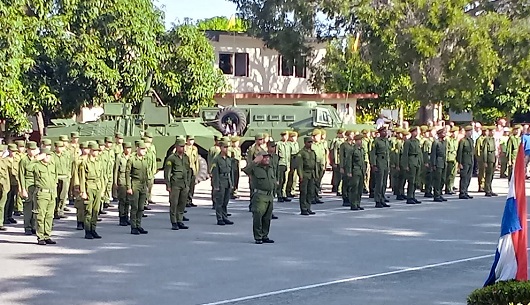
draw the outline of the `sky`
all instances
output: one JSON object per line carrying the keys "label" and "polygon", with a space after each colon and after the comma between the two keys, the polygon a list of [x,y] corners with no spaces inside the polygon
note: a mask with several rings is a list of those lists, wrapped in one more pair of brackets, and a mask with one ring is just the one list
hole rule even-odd
{"label": "sky", "polygon": [[195,20],[219,16],[224,16],[229,17],[236,13],[236,5],[226,0],[153,0],[155,4],[165,12],[166,27],[169,28],[172,24],[178,21],[183,21],[184,18],[190,18]]}

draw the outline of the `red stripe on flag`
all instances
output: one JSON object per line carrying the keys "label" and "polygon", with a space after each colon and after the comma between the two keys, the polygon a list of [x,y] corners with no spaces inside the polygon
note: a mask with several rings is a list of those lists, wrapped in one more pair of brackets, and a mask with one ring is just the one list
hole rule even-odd
{"label": "red stripe on flag", "polygon": [[514,167],[512,179],[514,179],[515,194],[519,219],[522,229],[512,234],[512,238],[515,250],[517,265],[516,281],[526,281],[528,278],[528,266],[527,243],[527,208],[525,187],[525,153],[523,144],[521,144],[519,148]]}

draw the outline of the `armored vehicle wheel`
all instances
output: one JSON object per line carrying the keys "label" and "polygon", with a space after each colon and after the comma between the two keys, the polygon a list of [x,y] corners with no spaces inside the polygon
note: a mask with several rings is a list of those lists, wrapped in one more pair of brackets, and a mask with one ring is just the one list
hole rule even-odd
{"label": "armored vehicle wheel", "polygon": [[207,167],[207,161],[203,158],[200,155],[199,157],[199,172],[196,178],[196,183],[200,183],[200,182],[208,180],[209,178]]}
{"label": "armored vehicle wheel", "polygon": [[[234,107],[227,107],[222,109],[218,112],[216,117],[217,121],[216,127],[221,133],[226,134],[230,133],[230,134],[234,133],[234,129],[235,127],[235,132],[239,135],[243,134],[247,126],[246,116],[241,110]],[[230,129],[230,132],[227,132],[227,124]]]}

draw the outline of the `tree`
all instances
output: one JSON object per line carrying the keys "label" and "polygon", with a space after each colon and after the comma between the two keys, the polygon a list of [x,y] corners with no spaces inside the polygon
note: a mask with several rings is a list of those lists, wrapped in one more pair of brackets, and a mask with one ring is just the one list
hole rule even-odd
{"label": "tree", "polygon": [[191,116],[196,115],[200,107],[214,106],[214,97],[216,93],[222,93],[226,88],[225,78],[219,68],[214,66],[215,56],[214,49],[203,32],[193,25],[185,24],[176,26],[172,30],[160,36],[161,46],[160,52],[162,56],[160,69],[156,76],[156,90],[160,95],[163,101],[170,105],[175,115]]}
{"label": "tree", "polygon": [[215,17],[199,20],[196,24],[198,29],[204,31],[214,30],[215,31],[240,32],[246,32],[248,28],[247,23],[243,20],[238,18],[232,17],[234,18],[229,19],[225,17]]}

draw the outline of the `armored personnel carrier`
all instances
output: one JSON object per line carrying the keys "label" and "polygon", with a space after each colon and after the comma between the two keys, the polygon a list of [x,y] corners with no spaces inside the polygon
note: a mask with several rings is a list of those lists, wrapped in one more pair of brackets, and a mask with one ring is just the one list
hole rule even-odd
{"label": "armored personnel carrier", "polygon": [[254,136],[259,133],[269,133],[273,139],[279,140],[281,132],[287,130],[297,131],[300,135],[299,140],[300,144],[303,145],[303,137],[310,134],[314,128],[321,128],[326,130],[328,135],[328,140],[332,139],[340,128],[359,131],[363,129],[373,129],[376,125],[362,124],[355,124],[351,125],[343,123],[337,111],[333,106],[320,104],[312,101],[303,101],[288,105],[240,105],[227,107],[220,109],[216,107],[208,108],[203,108],[200,113],[201,119],[225,135],[235,133],[241,137],[241,148],[244,153],[254,141]]}

